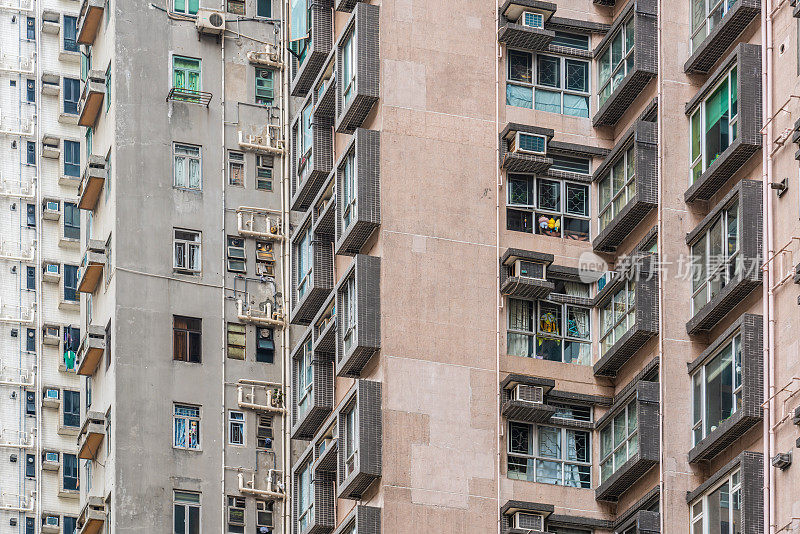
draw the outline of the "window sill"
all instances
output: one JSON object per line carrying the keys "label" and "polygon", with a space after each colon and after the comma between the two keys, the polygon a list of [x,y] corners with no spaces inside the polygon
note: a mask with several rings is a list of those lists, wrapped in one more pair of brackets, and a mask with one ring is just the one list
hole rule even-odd
{"label": "window sill", "polygon": [[58,117],[58,122],[63,124],[72,125],[78,125],[78,115],[76,114],[64,113],[60,113]]}
{"label": "window sill", "polygon": [[76,188],[80,185],[81,179],[79,176],[77,177],[60,174],[58,181],[59,185],[65,186],[76,187]]}
{"label": "window sill", "polygon": [[60,61],[74,63],[80,63],[80,52],[74,51],[61,50],[58,57]]}
{"label": "window sill", "polygon": [[731,177],[739,171],[761,147],[761,142],[747,143],[740,136],[724,151],[717,158],[685,192],[684,199],[686,203],[702,200],[707,200],[719,191]]}
{"label": "window sill", "polygon": [[80,499],[80,490],[72,490],[60,488],[58,492],[58,496],[63,498],[76,499]]}
{"label": "window sill", "polygon": [[75,249],[80,249],[80,238],[74,238],[60,237],[59,239],[58,246],[62,248]]}
{"label": "window sill", "polygon": [[741,274],[728,284],[714,297],[699,310],[694,315],[686,324],[687,334],[696,335],[706,333],[715,326],[756,288],[761,285],[761,270],[757,268],[748,278]]}
{"label": "window sill", "polygon": [[763,418],[759,416],[747,415],[744,409],[740,409],[730,417],[719,424],[719,426],[689,451],[688,456],[689,463],[705,462],[712,460],[718,455],[729,448],[732,444],[743,436],[748,430],[762,422]]}
{"label": "window sill", "polygon": [[66,311],[80,311],[80,301],[70,301],[62,300],[59,302],[58,309]]}
{"label": "window sill", "polygon": [[70,426],[66,426],[61,423],[58,424],[57,432],[59,435],[66,436],[78,436],[80,429],[78,426],[74,427]]}

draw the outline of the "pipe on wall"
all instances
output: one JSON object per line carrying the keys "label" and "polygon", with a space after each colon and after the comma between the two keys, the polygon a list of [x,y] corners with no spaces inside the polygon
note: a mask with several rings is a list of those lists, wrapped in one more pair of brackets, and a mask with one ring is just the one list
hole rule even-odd
{"label": "pipe on wall", "polygon": [[[497,290],[496,315],[496,356],[495,367],[496,409],[497,448],[496,459],[496,481],[497,533],[502,534],[501,499],[501,482],[503,441],[503,433],[501,411],[500,369],[501,351],[501,328],[503,297],[500,291],[500,261],[501,254],[500,247],[501,211],[500,213],[501,199],[502,177],[500,154],[500,107],[501,103],[500,94],[500,74],[502,54],[502,48],[496,35],[495,42],[495,115],[496,156],[496,182],[495,186],[496,198],[495,215],[496,219],[495,240],[495,282]],[[500,18],[500,5],[499,0],[495,0],[495,28],[499,28]]]}
{"label": "pipe on wall", "polygon": [[[665,281],[667,275],[664,269],[658,269],[658,281],[659,285],[658,298],[658,354],[659,398],[659,477],[660,502],[659,513],[660,532],[666,532],[666,511],[670,508],[663,504],[666,494],[664,470],[665,450],[665,434],[664,401],[666,397],[664,361],[665,344],[664,323],[664,289],[667,285]],[[662,186],[663,170],[663,114],[662,110],[663,96],[663,56],[662,51],[663,37],[662,14],[662,0],[658,0],[657,5],[657,97],[657,238],[657,250],[659,262],[663,260],[663,190]]]}

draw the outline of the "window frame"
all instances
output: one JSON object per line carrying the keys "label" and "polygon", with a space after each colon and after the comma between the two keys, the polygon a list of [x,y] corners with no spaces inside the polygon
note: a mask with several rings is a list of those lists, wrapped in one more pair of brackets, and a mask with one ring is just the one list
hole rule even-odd
{"label": "window frame", "polygon": [[[172,12],[182,14],[191,17],[196,17],[197,13],[199,9],[199,0],[172,0],[171,5],[172,9],[171,10]],[[178,9],[179,2],[183,5],[182,9]]]}
{"label": "window frame", "polygon": [[64,139],[64,145],[63,172],[65,176],[77,178],[81,177],[81,151],[80,142],[68,139]]}
{"label": "window frame", "polygon": [[[245,447],[247,442],[246,435],[246,416],[245,412],[238,410],[228,410],[228,445]],[[234,437],[238,431],[239,440],[234,440]]]}
{"label": "window frame", "polygon": [[[710,1],[704,0],[693,0],[690,7],[692,19],[696,18],[695,17],[694,11],[697,6],[702,4],[703,12],[703,18],[696,20],[692,20],[691,29],[691,34],[689,39],[690,47],[690,54],[694,53],[711,33],[713,29],[723,24],[727,21],[726,16],[731,9],[737,4],[739,0],[710,0],[714,2],[713,8],[709,6]],[[716,24],[713,19],[714,14],[718,16]],[[722,13],[715,13],[720,9]]]}
{"label": "window frame", "polygon": [[[602,107],[609,99],[627,76],[634,68],[636,43],[635,22],[635,13],[629,15],[616,30],[612,37],[609,37],[606,47],[596,55],[598,67],[597,72],[597,85],[598,107]],[[622,59],[614,66],[614,60],[613,45],[617,35],[622,35]],[[604,78],[602,64],[605,60],[606,53],[608,53],[608,76]],[[629,28],[631,32],[630,47],[628,49],[628,34]],[[603,92],[606,87],[610,88],[604,96]]]}
{"label": "window frame", "polygon": [[[734,280],[744,271],[741,237],[743,213],[739,195],[727,203],[709,223],[696,239],[689,245],[690,251],[692,278],[691,315],[693,316],[718,295]],[[712,240],[712,234],[717,226],[720,232],[720,255],[711,254]],[[731,210],[735,207],[736,222],[735,236],[731,235],[730,221]],[[736,241],[735,250],[731,253],[730,246],[732,237]],[[695,254],[695,249],[702,244],[702,255]],[[704,292],[705,300],[701,303],[698,299]],[[715,283],[720,285],[715,290]]]}
{"label": "window frame", "polygon": [[313,458],[308,458],[296,472],[297,484],[297,520],[298,532],[304,532],[308,526],[314,522],[315,515],[314,482],[314,477],[312,463]]}
{"label": "window frame", "polygon": [[342,300],[343,304],[342,315],[342,339],[345,355],[349,353],[350,348],[354,346],[358,343],[357,336],[358,311],[357,306],[357,287],[355,273],[351,273],[341,286]]}
{"label": "window frame", "polygon": [[[599,467],[600,471],[600,484],[604,483],[629,460],[641,451],[640,432],[640,416],[638,402],[638,398],[634,397],[622,408],[611,417],[608,423],[598,430],[598,434],[600,441]],[[615,444],[616,430],[616,423],[621,415],[626,425],[624,438],[619,444]],[[607,429],[610,433],[610,443],[611,447],[607,454],[604,454],[604,436]],[[625,450],[625,458],[617,465],[617,453],[622,451],[623,446]],[[635,427],[631,430],[631,407],[635,407]],[[604,473],[603,468],[610,460],[611,470]],[[635,439],[635,448],[631,450],[631,444]]]}
{"label": "window frame", "polygon": [[343,158],[340,168],[342,175],[342,206],[341,211],[342,227],[342,231],[347,230],[358,217],[357,210],[358,197],[356,176],[358,171],[357,167],[358,163],[355,153],[355,147],[352,147]]}
{"label": "window frame", "polygon": [[77,79],[69,77],[62,77],[62,109],[65,114],[77,115],[79,112],[79,103],[81,94],[80,87],[80,79]]}
{"label": "window frame", "polygon": [[[739,111],[738,78],[739,80],[738,64],[734,64],[725,73],[706,94],[706,95],[691,112],[688,117],[689,129],[688,147],[690,159],[688,173],[689,186],[698,182],[703,173],[708,170],[739,137],[739,131],[738,127],[740,115]],[[707,122],[707,105],[709,101],[726,82],[728,87],[727,99],[728,107],[728,127],[727,131],[728,143],[726,148],[721,150],[713,160],[708,161],[707,144],[708,139]],[[698,135],[699,153],[694,156],[694,127],[696,123],[699,130]],[[736,112],[732,113],[735,107]],[[723,2],[728,0],[719,0]]]}
{"label": "window frame", "polygon": [[345,480],[352,474],[359,470],[360,431],[359,418],[359,406],[358,399],[356,396],[349,407],[348,405],[340,416],[344,418],[344,434],[342,437],[342,445],[344,452],[343,479]]}
{"label": "window frame", "polygon": [[[608,166],[608,172],[598,182],[598,232],[601,232],[610,226],[623,209],[637,196],[636,148],[635,143],[631,145],[614,164]],[[617,167],[622,164],[623,180],[619,189],[615,190]],[[603,191],[605,187],[608,191],[608,201],[603,205],[604,196]]]}
{"label": "window frame", "polygon": [[273,106],[275,97],[274,92],[274,72],[270,69],[257,67],[255,71],[254,96],[254,100],[257,105],[268,106]]}
{"label": "window frame", "polygon": [[[173,356],[172,360],[188,363],[202,364],[202,319],[200,318],[178,315],[173,315]],[[179,336],[183,338],[182,343],[186,350],[184,354],[179,354],[179,349],[181,345],[178,340]],[[197,349],[196,362],[192,349],[194,345]],[[183,321],[187,326],[179,326],[178,321]]]}
{"label": "window frame", "polygon": [[[690,378],[691,382],[692,420],[692,447],[696,446],[704,439],[711,435],[724,422],[743,409],[743,382],[742,355],[742,332],[738,331],[727,340],[697,368]],[[708,385],[708,367],[719,357],[730,351],[731,383],[730,397],[732,410],[729,416],[716,422],[716,426],[709,428],[708,403],[707,389]]]}
{"label": "window frame", "polygon": [[[73,428],[80,428],[81,424],[81,395],[79,390],[65,389],[62,390],[61,415],[61,423],[64,427]],[[70,408],[68,411],[68,403]]]}
{"label": "window frame", "polygon": [[314,252],[313,247],[313,229],[310,223],[301,232],[296,246],[297,250],[297,284],[296,288],[298,301],[301,299],[312,289],[313,281]]}
{"label": "window frame", "polygon": [[[62,26],[63,36],[61,40],[62,50],[65,52],[69,52],[78,53],[80,50],[79,44],[77,40],[78,32],[78,17],[66,14],[62,16]],[[74,22],[73,26],[68,25],[68,21]]]}
{"label": "window frame", "polygon": [[[202,191],[202,146],[187,143],[173,142],[172,145],[173,187],[180,189]],[[198,173],[198,180],[196,186],[192,186],[191,175],[191,165],[195,163]],[[179,183],[178,160],[182,160],[183,170],[180,174],[182,183]]]}
{"label": "window frame", "polygon": [[[357,43],[357,27],[354,25],[345,31],[350,33],[342,40],[341,51],[341,61],[342,83],[338,85],[340,88],[341,108],[344,109],[352,102],[357,90],[357,70],[358,66]],[[346,69],[349,69],[351,74],[348,78]]]}
{"label": "window frame", "polygon": [[[79,461],[76,454],[67,453],[62,453],[61,480],[61,487],[63,490],[76,492],[80,490],[80,482]],[[67,458],[74,459],[74,471],[68,464]],[[75,487],[68,487],[68,481],[75,483],[69,485]]]}
{"label": "window frame", "polygon": [[[590,307],[573,304],[561,303],[545,299],[532,300],[509,298],[508,304],[507,323],[507,349],[511,346],[511,336],[526,336],[528,348],[531,346],[531,338],[535,347],[540,345],[539,339],[550,341],[557,339],[560,343],[561,360],[556,363],[566,363],[580,365],[592,365],[592,312]],[[583,310],[589,322],[587,326],[587,337],[568,336],[568,316],[570,308]],[[542,310],[544,306],[559,307],[559,316],[558,335],[541,328]],[[588,348],[585,362],[580,363],[580,357],[569,361],[565,361],[567,343],[575,343]],[[521,307],[524,316],[522,320],[530,326],[528,330],[517,328],[513,325],[512,309],[516,306]],[[533,352],[530,356],[514,354],[508,350],[508,354],[535,359],[546,359]]]}
{"label": "window frame", "polygon": [[313,407],[314,399],[314,364],[313,341],[310,335],[302,344],[300,351],[299,356],[295,361],[297,368],[297,402],[296,406],[298,419],[302,419]]}
{"label": "window frame", "polygon": [[[172,528],[173,534],[188,534],[193,530],[190,522],[191,516],[191,510],[196,508],[197,532],[202,532],[202,515],[201,510],[202,506],[201,497],[201,492],[173,489],[173,526]],[[183,508],[183,516],[184,520],[180,530],[177,527],[178,516],[177,511],[178,507]],[[195,497],[189,498],[190,495]]]}
{"label": "window frame", "polygon": [[[631,329],[636,325],[636,291],[639,285],[633,280],[626,278],[619,288],[617,288],[607,302],[599,309],[600,331],[599,342],[601,358]],[[617,297],[621,294],[625,297],[624,310],[617,310]],[[606,314],[611,314],[612,319],[609,324],[605,319]],[[618,330],[622,325],[624,320],[626,325],[624,330]],[[617,317],[618,312],[623,314]]]}
{"label": "window frame", "polygon": [[[738,502],[739,518],[738,524],[741,528],[744,516],[743,499],[742,467],[737,467],[692,502],[689,507],[690,513],[689,521],[690,531],[696,534],[712,534],[711,526],[704,520],[710,517],[710,497],[724,486],[728,486],[728,497],[729,509],[728,520],[729,532],[724,534],[734,534],[735,530],[733,521],[736,503]],[[722,518],[720,505],[720,513],[718,517]],[[696,529],[699,522],[700,528]]]}
{"label": "window frame", "polygon": [[[173,270],[179,273],[184,274],[196,275],[202,273],[202,233],[198,231],[180,228],[173,228]],[[182,238],[177,237],[179,232],[183,232],[187,234],[193,234],[194,239]],[[190,265],[192,256],[191,249],[194,249],[194,256],[196,260],[196,265]],[[178,254],[179,244],[183,249],[182,254]],[[179,265],[179,256],[182,256],[182,261],[183,265]]]}
{"label": "window frame", "polygon": [[[507,457],[506,461],[507,475],[509,479],[584,489],[592,489],[592,473],[593,469],[592,458],[592,432],[589,430],[549,424],[538,424],[508,420],[506,446]],[[568,437],[570,432],[583,434],[586,440],[587,448],[584,455],[589,461],[569,460]],[[545,429],[558,431],[558,437],[559,457],[547,456],[541,452],[541,433]],[[512,430],[515,426],[524,427],[528,435],[529,450],[534,451],[524,453],[513,450],[512,435]],[[560,463],[560,482],[551,482],[539,479],[539,471],[540,463]],[[525,460],[525,469],[531,472],[531,477],[521,477],[511,476],[512,457]],[[567,465],[579,467],[578,475],[588,475],[588,481],[578,480],[578,485],[567,484]],[[583,474],[579,469],[583,467]]]}
{"label": "window frame", "polygon": [[255,185],[257,190],[270,192],[273,191],[273,166],[267,165],[263,156],[257,154],[256,158],[256,162]]}
{"label": "window frame", "polygon": [[[202,410],[201,406],[174,402],[172,419],[173,421],[173,433],[172,448],[181,450],[198,451],[202,450],[201,430],[202,416]],[[194,446],[192,446],[192,426],[194,426],[196,433]],[[179,421],[183,421],[182,432],[182,436],[178,436],[179,428]]]}
{"label": "window frame", "polygon": [[[246,175],[245,153],[234,150],[227,150],[226,157],[226,165],[228,173],[228,185],[235,187],[245,187]],[[238,173],[238,179],[233,178]],[[234,170],[238,168],[238,172]]]}
{"label": "window frame", "polygon": [[[509,173],[506,182],[506,200],[507,218],[506,225],[508,230],[584,242],[588,242],[592,239],[591,190],[589,184],[573,180],[526,173]],[[571,212],[567,210],[568,193],[569,188],[582,189],[585,193],[585,215]],[[542,184],[558,184],[558,209],[540,206],[540,195]],[[531,204],[523,204],[512,201],[513,184],[526,181],[526,186]],[[530,221],[531,230],[513,228],[510,221],[508,210],[512,210],[522,215],[525,219]],[[567,231],[565,225],[567,220],[574,221],[582,221],[586,229],[585,239],[583,233],[576,230]],[[547,218],[548,226],[544,228],[542,218]],[[549,227],[549,221],[553,221],[554,227]]]}
{"label": "window frame", "polygon": [[[63,206],[63,217],[62,234],[65,239],[71,239],[80,240],[81,235],[80,212],[77,203],[73,202],[64,201]],[[73,215],[68,217],[68,210]]]}
{"label": "window frame", "polygon": [[[246,339],[247,331],[246,324],[229,322],[226,325],[226,342],[227,340],[226,354],[227,358],[240,360],[244,361],[246,358]],[[237,337],[241,337],[241,343],[235,342]]]}

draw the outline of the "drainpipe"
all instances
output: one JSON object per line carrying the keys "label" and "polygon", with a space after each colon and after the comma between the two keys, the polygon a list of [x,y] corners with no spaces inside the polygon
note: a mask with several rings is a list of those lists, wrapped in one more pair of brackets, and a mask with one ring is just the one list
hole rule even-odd
{"label": "drainpipe", "polygon": [[[37,346],[35,374],[34,381],[36,398],[41,398],[42,392],[40,373],[42,366],[43,340],[42,297],[42,288],[41,251],[43,219],[39,218],[37,224],[35,249],[33,254],[34,262],[36,290],[36,332]],[[36,477],[35,516],[38,517],[41,509],[41,481],[42,445],[41,441],[42,415],[42,406],[40,402],[36,411],[35,462],[37,466],[37,471],[40,475]],[[41,79],[41,44],[42,40],[41,35],[36,41],[34,76],[35,85],[38,89]],[[34,128],[35,139],[39,140],[42,100],[42,95],[40,91],[36,99],[36,114]],[[35,187],[35,204],[37,213],[41,213],[42,206],[41,173],[37,172]],[[36,19],[37,31],[42,18],[42,2],[36,2]],[[41,169],[41,156],[37,155],[37,170]],[[23,181],[22,171],[20,172],[20,194]],[[22,18],[20,14],[19,27],[21,32]],[[22,207],[21,200],[19,204],[20,214]],[[20,154],[22,144],[20,141]]]}
{"label": "drainpipe", "polygon": [[[495,43],[496,50],[495,57],[495,127],[494,134],[496,138],[496,197],[495,216],[496,220],[495,239],[495,283],[497,290],[496,315],[496,360],[495,364],[496,414],[497,444],[496,463],[496,508],[497,533],[502,534],[501,497],[501,475],[502,469],[503,433],[501,413],[500,363],[501,359],[501,317],[503,301],[503,297],[500,293],[500,227],[500,204],[502,181],[499,134],[500,130],[500,78],[499,74],[501,66],[502,49],[496,34]],[[500,19],[500,5],[499,0],[495,0],[495,31],[498,31]]]}
{"label": "drainpipe", "polygon": [[[226,170],[225,166],[226,158],[225,136],[226,132],[225,111],[225,37],[224,33],[220,36],[221,46],[221,127],[221,138],[220,142],[221,158],[221,222],[223,245],[221,255],[222,266],[221,303],[221,325],[223,336],[225,336],[226,328],[225,267],[227,259],[226,198]],[[225,462],[226,452],[225,439],[223,434],[221,453],[221,486],[220,499],[222,512],[220,516],[220,532],[227,531],[226,514],[227,504],[225,482]],[[221,403],[220,405],[222,426],[224,430],[226,423],[226,404],[225,400],[226,386],[226,367],[227,355],[223,344],[221,351],[222,368],[221,377]],[[225,12],[225,0],[220,0],[220,14]]]}
{"label": "drainpipe", "polygon": [[[662,8],[662,0],[658,0],[657,7],[657,52],[658,56],[657,61],[658,66],[657,79],[657,213],[657,250],[659,263],[664,259],[663,240],[663,192],[662,187],[663,151],[663,62],[662,45],[663,41]],[[659,268],[658,273],[658,363],[659,385],[659,482],[660,498],[663,504],[663,496],[666,495],[664,466],[665,454],[665,431],[664,402],[666,395],[664,361],[665,344],[664,323],[664,293],[666,274],[663,269]],[[668,507],[661,504],[659,512],[660,532],[666,532],[666,521],[665,517]]]}

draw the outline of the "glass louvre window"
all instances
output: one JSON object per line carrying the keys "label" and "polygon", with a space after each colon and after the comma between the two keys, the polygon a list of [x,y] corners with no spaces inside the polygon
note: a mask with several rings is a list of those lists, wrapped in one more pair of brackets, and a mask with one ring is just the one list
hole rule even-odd
{"label": "glass louvre window", "polygon": [[342,63],[341,71],[342,73],[342,107],[346,106],[352,98],[355,92],[356,63],[355,46],[356,48],[355,31],[354,29],[342,45],[341,51],[342,55],[341,59]]}
{"label": "glass louvre window", "polygon": [[742,375],[741,352],[741,336],[737,335],[692,376],[693,431],[693,445],[697,445],[701,440],[713,432],[724,421],[742,408]]}
{"label": "glass louvre window", "polygon": [[345,424],[344,429],[344,440],[345,454],[344,477],[346,478],[355,471],[357,462],[358,442],[358,408],[355,403],[344,415]]}
{"label": "glass louvre window", "polygon": [[199,7],[199,0],[173,0],[173,12],[180,13],[190,15],[196,15],[198,11]]}
{"label": "glass louvre window", "polygon": [[201,271],[201,234],[195,231],[174,229],[174,269],[188,274],[197,273]]}
{"label": "glass louvre window", "polygon": [[692,35],[691,39],[692,53],[701,44],[714,28],[718,26],[732,7],[736,4],[737,0],[692,0]]}
{"label": "glass louvre window", "polygon": [[228,173],[229,185],[236,186],[244,186],[245,167],[244,154],[240,152],[228,151]]}
{"label": "glass louvre window", "polygon": [[551,171],[557,171],[581,174],[591,174],[591,168],[590,159],[573,157],[551,154],[549,156],[553,162],[550,168]]}
{"label": "glass louvre window", "polygon": [[587,35],[571,33],[559,31],[555,31],[555,35],[551,42],[551,45],[567,47],[582,50],[589,50],[589,36]]}
{"label": "glass louvre window", "polygon": [[173,420],[174,422],[174,439],[173,446],[176,448],[189,449],[199,449],[200,445],[200,408],[196,406],[175,404]]}
{"label": "glass louvre window", "polygon": [[712,93],[704,100],[692,114],[690,118],[690,183],[696,181],[736,139],[738,134],[738,106],[737,83],[737,68],[733,67]]}
{"label": "glass louvre window", "polygon": [[638,416],[636,400],[634,400],[618,413],[600,432],[601,445],[600,460],[601,483],[605,481],[627,461],[639,452]]}
{"label": "glass louvre window", "polygon": [[538,110],[580,117],[589,117],[589,62],[581,60],[557,56],[531,53],[513,50],[509,50],[508,63],[506,103],[511,106],[531,108]]}
{"label": "glass louvre window", "polygon": [[200,147],[192,145],[173,143],[173,149],[174,169],[173,167],[174,186],[179,188],[201,190],[201,154]]}
{"label": "glass louvre window", "polygon": [[227,270],[231,272],[246,273],[246,260],[245,243],[244,238],[228,236],[227,239],[227,248],[226,252],[227,260]]}
{"label": "glass louvre window", "polygon": [[349,351],[355,342],[356,338],[356,297],[355,276],[351,276],[342,286],[343,318],[343,339],[345,352]]}
{"label": "glass louvre window", "polygon": [[591,336],[590,309],[582,307],[540,300],[535,302],[517,299],[509,299],[509,313],[507,353],[511,355],[584,365],[591,365]]}
{"label": "glass louvre window", "polygon": [[588,422],[592,422],[592,409],[590,406],[574,405],[550,403],[555,409],[554,417],[576,421]]}
{"label": "glass louvre window", "polygon": [[589,241],[589,187],[584,184],[527,175],[510,174],[508,178],[508,206],[507,221],[508,229],[518,231],[533,233],[535,228],[535,233],[552,237],[560,237],[580,241]]}
{"label": "glass louvre window", "polygon": [[298,528],[297,532],[304,532],[307,526],[314,522],[314,485],[311,461],[307,461],[303,467],[299,469],[296,476],[297,480],[297,498]]}
{"label": "glass louvre window", "polygon": [[273,171],[272,165],[266,161],[266,158],[257,155],[256,178],[256,189],[266,191],[272,191],[273,187],[272,185]]}
{"label": "glass louvre window", "polygon": [[298,152],[299,156],[298,165],[298,176],[302,182],[305,176],[307,167],[309,170],[313,163],[313,137],[312,128],[313,112],[312,104],[310,103],[302,110],[299,125],[299,131],[297,136]]}
{"label": "glass louvre window", "polygon": [[77,79],[67,78],[63,78],[63,112],[67,114],[78,114],[78,106],[80,98],[80,81]]}
{"label": "glass louvre window", "polygon": [[743,532],[742,513],[742,500],[741,475],[739,470],[737,469],[719,485],[695,501],[691,505],[691,534],[739,534]]}
{"label": "glass louvre window", "polygon": [[200,534],[200,494],[196,492],[180,491],[174,490],[173,515],[173,522],[174,520],[173,534]]}
{"label": "glass louvre window", "polygon": [[342,215],[343,229],[347,229],[352,221],[355,219],[356,202],[355,163],[355,156],[354,151],[350,151],[345,157],[341,167],[342,181]]}
{"label": "glass louvre window", "polygon": [[601,357],[635,324],[635,282],[627,279],[620,289],[616,291],[612,298],[600,311],[601,330],[600,349]]}
{"label": "glass louvre window", "polygon": [[233,359],[244,360],[246,352],[246,326],[242,324],[232,323],[227,323],[227,357]]}
{"label": "glass louvre window", "polygon": [[64,51],[73,52],[78,52],[79,50],[77,42],[77,18],[73,16],[64,15],[63,18],[64,33],[63,40],[63,45]]}
{"label": "glass louvre window", "polygon": [[233,445],[244,445],[245,441],[245,416],[243,412],[231,410],[228,412],[229,418],[228,417],[229,429],[229,443]]}
{"label": "glass louvre window", "polygon": [[272,106],[274,98],[273,83],[273,75],[271,70],[257,68],[255,71],[255,100],[256,104],[267,106]]}
{"label": "glass louvre window", "polygon": [[634,63],[634,21],[633,17],[619,27],[605,50],[600,53],[598,79],[599,93],[599,105],[602,106],[625,77],[627,73],[633,69]]}
{"label": "glass louvre window", "polygon": [[298,299],[303,297],[312,284],[313,259],[312,238],[312,229],[310,225],[303,232],[297,244],[297,295]]}
{"label": "glass louvre window", "polygon": [[696,313],[707,303],[711,301],[727,284],[741,273],[742,269],[740,254],[738,200],[724,210],[720,214],[712,223],[709,228],[691,247],[692,278],[693,282],[692,313]]}
{"label": "glass louvre window", "polygon": [[586,431],[514,422],[509,422],[507,475],[512,479],[582,488],[591,488],[591,440],[590,433]]}
{"label": "glass louvre window", "polygon": [[605,229],[636,194],[635,165],[635,155],[634,148],[630,147],[626,152],[612,167],[606,175],[599,182],[599,231]]}
{"label": "glass louvre window", "polygon": [[185,317],[177,315],[173,317],[173,360],[178,361],[184,361],[192,363],[201,363],[202,331],[202,320],[198,318]]}
{"label": "glass louvre window", "polygon": [[306,414],[313,404],[313,359],[312,340],[310,337],[303,343],[302,353],[301,357],[296,360],[297,370],[298,418],[302,418]]}
{"label": "glass louvre window", "polygon": [[193,101],[199,97],[191,95],[191,93],[199,93],[201,90],[201,60],[197,59],[179,56],[173,56],[173,89],[180,90],[180,94],[175,98]]}

